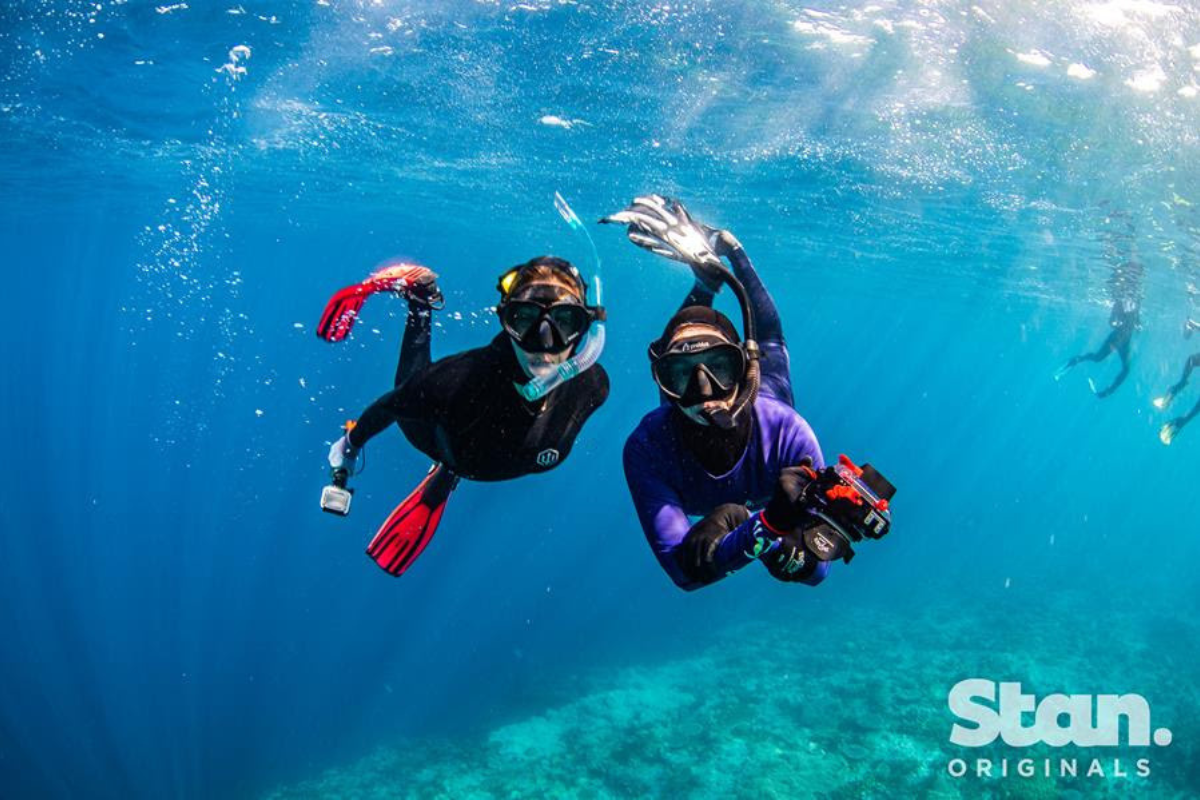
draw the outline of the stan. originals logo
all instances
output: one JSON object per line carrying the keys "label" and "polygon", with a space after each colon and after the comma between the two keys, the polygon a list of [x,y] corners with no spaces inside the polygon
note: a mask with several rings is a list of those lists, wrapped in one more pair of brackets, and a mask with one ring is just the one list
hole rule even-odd
{"label": "stan. originals logo", "polygon": [[[951,727],[950,743],[965,747],[984,747],[999,738],[1008,746],[1019,748],[1040,744],[1056,747],[1115,747],[1121,745],[1121,724],[1124,719],[1126,730],[1126,745],[1131,747],[1166,746],[1172,742],[1172,732],[1164,727],[1151,731],[1151,708],[1143,696],[1136,694],[1067,695],[1054,693],[1039,700],[1035,695],[1022,693],[1020,682],[997,683],[984,679],[968,679],[955,684],[948,696],[949,709],[960,720]],[[1035,759],[1024,758],[1017,761],[1015,773],[1020,777],[1045,776],[1076,777],[1080,774],[1078,758]],[[979,777],[992,777],[994,769],[998,777],[1009,777],[1009,760],[977,759],[972,770],[965,759],[955,757],[948,764],[949,775],[962,778],[969,770]],[[1128,777],[1118,757],[1107,762],[1091,758],[1084,773],[1086,777]],[[1135,762],[1139,778],[1150,775],[1150,760],[1143,758]]]}

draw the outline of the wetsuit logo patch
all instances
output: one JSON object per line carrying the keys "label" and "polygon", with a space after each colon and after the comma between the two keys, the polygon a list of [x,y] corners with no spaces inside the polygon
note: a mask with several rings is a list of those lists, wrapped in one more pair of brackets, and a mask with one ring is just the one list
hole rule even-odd
{"label": "wetsuit logo patch", "polygon": [[540,452],[536,457],[536,463],[542,467],[549,467],[557,463],[560,457],[559,451],[553,448],[549,448]]}

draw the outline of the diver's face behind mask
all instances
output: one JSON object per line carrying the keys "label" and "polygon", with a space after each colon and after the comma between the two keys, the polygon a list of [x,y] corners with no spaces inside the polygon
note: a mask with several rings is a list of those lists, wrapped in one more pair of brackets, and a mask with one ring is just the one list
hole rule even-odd
{"label": "diver's face behind mask", "polygon": [[515,354],[524,371],[531,377],[540,377],[549,373],[567,360],[591,323],[591,317],[575,291],[557,280],[533,281],[517,290],[500,308],[501,323],[513,342]]}
{"label": "diver's face behind mask", "polygon": [[660,388],[671,399],[688,419],[700,425],[710,425],[715,417],[730,413],[746,368],[745,356],[741,348],[727,339],[719,329],[709,325],[689,324],[679,328],[653,366],[654,377]]}

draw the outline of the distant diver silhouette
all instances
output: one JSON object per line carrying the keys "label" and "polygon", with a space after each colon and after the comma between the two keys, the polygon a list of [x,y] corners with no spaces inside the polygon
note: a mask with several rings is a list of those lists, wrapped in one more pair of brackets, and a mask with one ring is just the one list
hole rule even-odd
{"label": "distant diver silhouette", "polygon": [[1124,219],[1127,227],[1123,233],[1110,235],[1107,250],[1109,260],[1114,264],[1108,283],[1109,295],[1112,305],[1109,322],[1110,332],[1103,342],[1095,351],[1074,356],[1055,373],[1055,380],[1059,380],[1080,363],[1087,362],[1101,363],[1115,353],[1121,364],[1118,374],[1106,388],[1098,390],[1090,377],[1089,384],[1097,398],[1103,399],[1112,395],[1124,382],[1130,373],[1132,340],[1141,323],[1140,313],[1144,267],[1135,259],[1132,225],[1124,212],[1113,212],[1107,220]]}

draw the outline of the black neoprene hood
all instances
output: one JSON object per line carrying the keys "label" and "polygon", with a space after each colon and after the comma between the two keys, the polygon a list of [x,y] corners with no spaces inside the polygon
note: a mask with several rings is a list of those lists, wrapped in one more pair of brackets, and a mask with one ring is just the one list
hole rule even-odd
{"label": "black neoprene hood", "polygon": [[697,324],[715,327],[732,343],[740,343],[740,338],[735,326],[729,318],[719,311],[710,307],[696,305],[680,309],[667,323],[660,338],[651,344],[651,351],[661,354],[663,349],[667,344],[676,330],[686,324]]}

